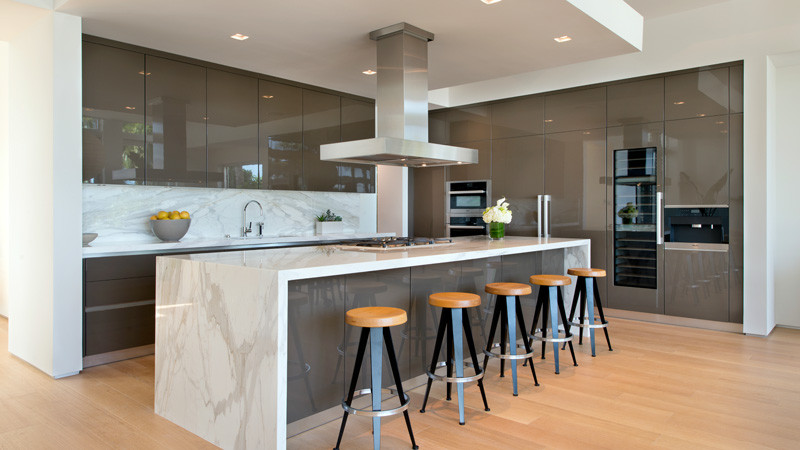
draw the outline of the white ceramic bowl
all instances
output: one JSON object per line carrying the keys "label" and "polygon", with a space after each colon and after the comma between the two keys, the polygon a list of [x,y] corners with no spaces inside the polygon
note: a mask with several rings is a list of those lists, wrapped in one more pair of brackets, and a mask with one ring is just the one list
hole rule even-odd
{"label": "white ceramic bowl", "polygon": [[97,238],[98,234],[96,233],[83,233],[82,235],[83,241],[83,245],[86,246],[90,243]]}
{"label": "white ceramic bowl", "polygon": [[187,233],[192,219],[180,219],[168,220],[150,220],[151,228],[155,236],[166,242],[177,242]]}

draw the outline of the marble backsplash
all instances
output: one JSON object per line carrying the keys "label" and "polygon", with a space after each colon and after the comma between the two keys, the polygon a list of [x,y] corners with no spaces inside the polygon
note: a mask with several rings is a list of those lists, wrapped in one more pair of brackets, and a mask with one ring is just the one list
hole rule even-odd
{"label": "marble backsplash", "polygon": [[[329,209],[343,218],[344,233],[372,233],[376,232],[377,198],[375,194],[300,191],[250,190],[148,186],[84,185],[83,187],[83,232],[98,232],[97,243],[120,242],[153,242],[157,240],[150,230],[149,217],[160,210],[170,211],[174,210],[187,211],[192,215],[192,225],[183,240],[195,238],[220,238],[226,235],[239,236],[242,225],[242,209],[249,200],[258,200],[264,208],[264,237],[310,236],[315,234],[314,217]],[[258,208],[251,204],[247,215],[254,220],[258,215]]]}

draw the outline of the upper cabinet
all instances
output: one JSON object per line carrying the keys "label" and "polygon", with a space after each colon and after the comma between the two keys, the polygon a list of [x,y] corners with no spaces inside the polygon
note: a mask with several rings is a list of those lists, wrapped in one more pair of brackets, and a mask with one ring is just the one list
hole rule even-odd
{"label": "upper cabinet", "polygon": [[729,107],[731,114],[743,112],[743,65],[730,66],[729,79],[730,86]]}
{"label": "upper cabinet", "polygon": [[[375,106],[371,103],[342,97],[341,102],[341,142],[373,138],[375,137]],[[375,165],[339,163],[339,174],[342,191],[347,192],[375,193]]]}
{"label": "upper cabinet", "polygon": [[659,78],[647,80],[628,82],[607,86],[607,126],[631,125],[664,121],[664,78]]}
{"label": "upper cabinet", "polygon": [[491,115],[491,139],[499,139],[544,134],[544,97],[526,97],[490,105]]}
{"label": "upper cabinet", "polygon": [[319,161],[319,148],[322,144],[371,138],[375,135],[375,101],[308,89],[287,82],[267,80],[257,75],[162,53],[158,56],[88,36],[83,46],[83,182],[102,184],[139,184],[190,187],[335,191],[375,193],[375,166]]}
{"label": "upper cabinet", "polygon": [[472,106],[474,107],[456,108],[449,110],[447,117],[449,136],[449,140],[450,144],[469,142],[483,140],[487,140],[491,138],[491,127],[488,106]]}
{"label": "upper cabinet", "polygon": [[490,179],[492,172],[492,155],[491,151],[492,145],[492,140],[477,141],[459,144],[460,146],[478,150],[478,156],[479,160],[478,164],[451,165],[446,167],[447,181],[458,181],[481,180]]}
{"label": "upper cabinet", "polygon": [[83,50],[83,182],[102,184],[143,184],[145,179],[145,141],[144,98],[145,60],[142,54],[97,44],[85,43]]}
{"label": "upper cabinet", "polygon": [[725,67],[719,69],[707,70],[665,77],[665,106],[666,120],[701,117],[728,114],[729,96],[729,69]]}
{"label": "upper cabinet", "polygon": [[341,191],[339,184],[338,163],[320,160],[320,145],[329,143],[340,142],[341,136],[340,97],[334,95],[303,89],[303,188],[312,191]]}
{"label": "upper cabinet", "polygon": [[148,185],[203,187],[206,183],[206,68],[173,60],[146,55],[146,122],[147,162],[146,181]]}
{"label": "upper cabinet", "polygon": [[730,174],[728,136],[728,116],[667,121],[665,125],[665,186],[664,197],[666,205],[729,205],[729,182]]}
{"label": "upper cabinet", "polygon": [[207,96],[208,181],[208,187],[223,188],[257,189],[259,180],[258,151],[258,104],[254,100],[258,90],[258,79],[208,68]]}
{"label": "upper cabinet", "polygon": [[429,113],[428,127],[429,133],[429,142],[439,144],[445,145],[449,144],[449,134],[447,117],[448,113],[448,110],[436,110]]}
{"label": "upper cabinet", "polygon": [[592,88],[545,96],[545,111],[544,124],[546,133],[560,132],[601,128],[606,125],[606,87]]}
{"label": "upper cabinet", "polygon": [[261,189],[292,190],[300,190],[303,171],[303,111],[302,88],[295,87],[263,80],[259,80],[258,104],[259,108],[259,161],[261,173]]}

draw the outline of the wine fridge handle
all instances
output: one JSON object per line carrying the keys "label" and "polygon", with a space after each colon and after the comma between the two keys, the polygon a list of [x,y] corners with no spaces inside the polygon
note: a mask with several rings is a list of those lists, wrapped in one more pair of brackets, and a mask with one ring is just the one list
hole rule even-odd
{"label": "wine fridge handle", "polygon": [[660,245],[664,243],[663,222],[662,218],[663,202],[663,192],[657,192],[656,195],[656,231],[657,245]]}
{"label": "wine fridge handle", "polygon": [[543,199],[543,195],[537,195],[537,235],[539,238],[543,238],[542,231],[542,217]]}
{"label": "wine fridge handle", "polygon": [[550,218],[551,196],[549,195],[543,195],[544,203],[543,201],[544,211],[544,237],[548,238],[551,237],[550,226]]}

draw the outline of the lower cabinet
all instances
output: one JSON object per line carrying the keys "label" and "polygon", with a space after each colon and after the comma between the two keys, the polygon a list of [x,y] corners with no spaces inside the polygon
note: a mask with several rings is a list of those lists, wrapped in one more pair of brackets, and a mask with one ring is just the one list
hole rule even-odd
{"label": "lower cabinet", "polygon": [[669,315],[724,322],[729,321],[729,253],[724,251],[680,250],[666,249],[665,254],[665,314]]}

